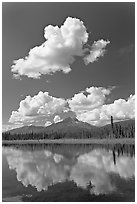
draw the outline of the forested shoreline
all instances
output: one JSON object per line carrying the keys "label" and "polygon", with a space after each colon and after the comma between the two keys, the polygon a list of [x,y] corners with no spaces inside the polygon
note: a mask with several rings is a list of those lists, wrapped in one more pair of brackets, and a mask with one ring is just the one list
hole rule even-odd
{"label": "forested shoreline", "polygon": [[135,138],[135,124],[133,123],[125,124],[127,125],[123,126],[119,123],[113,123],[113,117],[111,117],[111,125],[107,125],[103,127],[101,127],[97,129],[92,129],[91,131],[87,130],[83,130],[83,131],[77,133],[75,132],[66,132],[56,131],[48,133],[44,132],[34,133],[34,132],[22,134],[12,134],[9,132],[11,131],[2,133],[2,140],[43,140],[48,139],[52,140],[61,139],[101,139],[114,139],[131,138]]}

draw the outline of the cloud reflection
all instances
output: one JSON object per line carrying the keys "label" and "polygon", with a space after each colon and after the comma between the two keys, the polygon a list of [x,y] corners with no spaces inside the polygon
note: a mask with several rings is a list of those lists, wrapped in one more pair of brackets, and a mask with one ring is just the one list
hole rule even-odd
{"label": "cloud reflection", "polygon": [[80,187],[90,190],[91,194],[106,194],[116,190],[114,180],[112,183],[111,174],[118,174],[121,178],[125,179],[129,179],[135,175],[135,160],[133,157],[131,158],[126,155],[120,156],[118,157],[116,154],[116,165],[114,164],[112,151],[107,151],[104,149],[95,149],[88,153],[83,154],[78,157],[67,158],[63,155],[57,154],[47,150],[37,151],[25,151],[7,148],[4,148],[4,153],[7,157],[7,161],[10,169],[14,169],[17,174],[17,180],[21,182],[25,186],[32,185],[30,186],[36,187],[37,191],[47,190],[49,186],[59,182],[63,182],[67,180],[72,181],[72,180]]}
{"label": "cloud reflection", "polygon": [[91,193],[98,194],[105,194],[115,190],[116,189],[114,184],[110,179],[110,174],[113,173],[117,174],[122,178],[126,179],[130,178],[135,175],[135,163],[134,158],[130,158],[126,156],[118,157],[117,160],[117,164],[115,165],[113,161],[113,156],[112,151],[107,152],[106,150],[94,150],[89,153],[84,154],[80,156],[79,157],[76,165],[72,168],[71,175],[71,179],[75,181],[79,187],[80,186],[86,189],[89,182],[90,180],[94,187],[92,188],[91,189]]}
{"label": "cloud reflection", "polygon": [[56,183],[61,182],[67,179],[69,174],[68,175],[69,168],[66,168],[67,164],[67,162],[62,155],[57,154],[53,154],[49,151],[46,150],[44,151],[29,152],[25,151],[17,150],[13,150],[7,149],[7,159],[9,166],[10,169],[14,169],[16,171],[17,175],[17,180],[22,182],[23,185],[27,187],[29,184],[37,188],[38,191],[45,190],[47,190],[48,186],[49,186]]}

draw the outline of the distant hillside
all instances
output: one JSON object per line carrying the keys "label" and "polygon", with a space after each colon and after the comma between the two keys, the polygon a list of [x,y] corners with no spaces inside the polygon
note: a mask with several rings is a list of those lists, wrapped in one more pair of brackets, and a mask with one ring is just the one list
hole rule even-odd
{"label": "distant hillside", "polygon": [[111,123],[102,127],[99,127],[93,126],[85,122],[79,121],[78,119],[69,117],[62,121],[57,123],[55,123],[47,127],[39,126],[25,126],[23,127],[10,130],[2,134],[3,135],[3,139],[11,138],[12,139],[54,139],[67,138],[77,138],[81,139],[90,138],[100,138],[117,137],[115,138],[122,137],[132,137],[133,139],[135,132],[135,120],[130,120],[122,121],[114,123],[114,130],[112,131]]}
{"label": "distant hillside", "polygon": [[[114,127],[118,126],[117,127],[121,126],[123,128],[127,128],[132,126],[135,127],[135,120],[126,120],[122,121],[116,122],[114,124]],[[101,127],[100,128],[100,129],[104,129],[111,130],[112,128],[111,129],[111,124],[107,124],[109,125],[105,125]]]}
{"label": "distant hillside", "polygon": [[71,137],[72,135],[73,137],[78,135],[79,134],[83,134],[83,132],[85,132],[89,133],[93,130],[99,129],[97,128],[99,127],[93,126],[85,122],[79,121],[78,119],[69,117],[60,122],[56,123],[55,123],[47,127],[37,126],[26,126],[14,129],[13,129],[6,132],[12,134],[10,135],[20,134],[24,134],[22,135],[28,134],[32,134],[30,133],[37,134],[56,134],[54,133],[58,134],[67,136]]}
{"label": "distant hillside", "polygon": [[103,136],[106,132],[107,136],[112,137],[120,138],[124,137],[129,138],[133,138],[135,135],[135,120],[124,120],[126,121],[122,121],[116,122],[114,123],[114,127],[112,131],[112,127],[111,124],[106,125],[102,127],[100,127],[100,128],[99,135],[101,131]]}
{"label": "distant hillside", "polygon": [[[121,121],[113,123],[115,124],[113,125],[119,125],[117,126],[121,125],[121,127],[124,127],[122,128],[127,127],[131,125],[134,125],[135,127],[135,120],[130,119],[130,120]],[[102,127],[99,128],[111,128],[111,124],[107,124],[109,125],[106,125]]]}
{"label": "distant hillside", "polygon": [[19,134],[27,134],[32,133],[32,132],[37,134],[44,131],[45,127],[41,126],[22,126],[24,127],[16,128],[5,132],[12,134],[10,135]]}

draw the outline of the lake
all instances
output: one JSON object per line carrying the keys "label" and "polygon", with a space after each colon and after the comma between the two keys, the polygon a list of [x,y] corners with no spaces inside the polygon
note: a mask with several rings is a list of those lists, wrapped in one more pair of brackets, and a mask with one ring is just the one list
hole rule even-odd
{"label": "lake", "polygon": [[64,144],[35,144],[23,145],[18,144],[14,145],[3,145],[2,152],[2,196],[3,202],[19,202],[17,201],[26,202],[41,202],[39,201],[47,202],[95,202],[113,202],[111,201],[120,202],[126,202],[135,201],[135,145],[121,144],[114,145],[110,144],[106,145],[90,145],[79,144],[72,145]]}

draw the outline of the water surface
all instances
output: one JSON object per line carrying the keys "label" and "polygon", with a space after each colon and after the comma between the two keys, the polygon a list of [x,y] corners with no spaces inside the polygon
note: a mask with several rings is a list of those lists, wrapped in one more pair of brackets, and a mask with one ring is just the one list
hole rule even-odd
{"label": "water surface", "polygon": [[96,201],[100,202],[109,201],[135,201],[135,149],[134,145],[119,144],[117,145],[81,145],[46,145],[42,144],[40,145],[7,145],[3,146],[3,155],[2,182],[3,192],[2,190],[3,201],[34,201],[56,202],[54,201],[63,202],[77,202],[81,201],[85,202]]}

